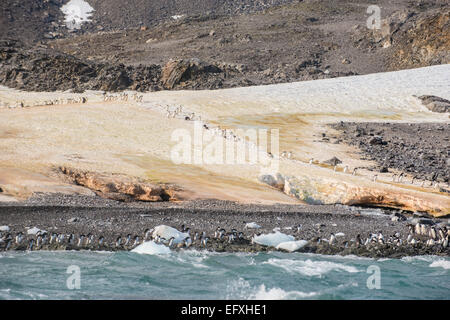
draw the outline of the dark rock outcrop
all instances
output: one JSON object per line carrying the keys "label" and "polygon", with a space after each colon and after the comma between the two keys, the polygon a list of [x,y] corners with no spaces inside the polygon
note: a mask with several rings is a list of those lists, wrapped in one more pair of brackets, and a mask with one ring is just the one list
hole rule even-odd
{"label": "dark rock outcrop", "polygon": [[450,112],[450,101],[436,96],[430,95],[424,95],[419,97],[418,97],[422,102],[422,104],[426,106],[430,111],[435,112],[442,113],[446,113]]}

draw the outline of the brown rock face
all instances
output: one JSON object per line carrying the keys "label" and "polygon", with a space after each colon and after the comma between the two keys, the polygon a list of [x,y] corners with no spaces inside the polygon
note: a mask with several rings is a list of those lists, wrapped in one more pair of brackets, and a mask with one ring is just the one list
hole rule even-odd
{"label": "brown rock face", "polygon": [[428,95],[423,95],[425,96],[420,96],[419,99],[422,100],[422,104],[426,106],[430,111],[442,113],[446,113],[450,112],[450,101],[436,96]]}
{"label": "brown rock face", "polygon": [[161,185],[156,185],[137,180],[132,178],[120,175],[110,175],[88,172],[84,172],[79,170],[62,167],[60,169],[62,173],[69,177],[74,183],[88,188],[97,193],[97,195],[110,199],[121,201],[145,201],[149,202],[170,201],[176,200],[175,197],[175,188],[172,186]]}
{"label": "brown rock face", "polygon": [[219,73],[223,71],[216,66],[208,64],[198,59],[194,58],[193,59],[185,60],[182,59],[178,60],[170,60],[165,66],[162,71],[161,81],[163,85],[166,89],[172,89],[178,84],[183,81],[192,80],[190,79],[196,78],[202,75],[206,75],[214,73]]}

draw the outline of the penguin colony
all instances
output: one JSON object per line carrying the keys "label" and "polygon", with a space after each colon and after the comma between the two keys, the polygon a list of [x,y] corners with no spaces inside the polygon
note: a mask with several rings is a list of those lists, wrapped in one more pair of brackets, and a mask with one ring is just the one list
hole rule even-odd
{"label": "penguin colony", "polygon": [[[153,234],[154,229],[146,229],[140,234],[134,234],[120,235],[108,242],[103,235],[95,236],[91,234],[81,234],[49,232],[41,230],[32,235],[19,232],[14,234],[7,231],[0,231],[0,251],[16,250],[21,251],[48,250],[131,250],[144,242],[149,241],[165,245],[175,250],[192,248],[215,249],[229,245],[240,246],[255,246],[254,237],[262,233],[255,233],[247,235],[235,229],[228,231],[221,227],[217,227],[213,234],[209,235],[204,231],[194,231],[182,225],[179,231],[188,235],[180,242],[175,243],[175,238],[166,239]],[[308,242],[310,246],[322,247],[338,249],[357,248],[367,248],[368,250],[381,247],[398,248],[406,246],[410,248],[426,248],[431,249],[435,252],[446,252],[449,248],[448,244],[450,233],[448,226],[417,223],[408,225],[408,234],[405,239],[399,232],[391,235],[383,235],[382,231],[373,232],[366,237],[359,235],[349,241],[341,241],[338,234],[331,233],[330,238],[315,237]],[[302,239],[302,224],[291,228],[298,239]],[[316,232],[320,235],[320,225]]]}

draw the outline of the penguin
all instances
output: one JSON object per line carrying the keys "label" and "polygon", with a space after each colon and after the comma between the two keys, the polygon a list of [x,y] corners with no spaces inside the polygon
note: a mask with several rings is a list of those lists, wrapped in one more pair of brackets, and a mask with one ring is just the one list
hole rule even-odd
{"label": "penguin", "polygon": [[377,238],[379,239],[377,240],[383,240],[384,243],[384,237],[381,230],[380,232],[379,230]]}
{"label": "penguin", "polygon": [[[56,240],[58,244],[60,244],[64,242],[66,236],[64,235],[66,234],[58,234]],[[71,235],[68,235],[68,240],[70,236]]]}
{"label": "penguin", "polygon": [[378,177],[378,175],[374,175],[373,178],[373,182],[376,182]]}
{"label": "penguin", "polygon": [[356,242],[357,246],[359,246],[363,244],[362,241],[360,234],[357,234],[356,238]]}
{"label": "penguin", "polygon": [[175,238],[173,237],[172,236],[169,240],[168,246],[170,247],[168,248],[172,248],[174,241]]}
{"label": "penguin", "polygon": [[437,236],[436,231],[434,226],[430,228],[429,235],[431,239],[436,240],[437,238]]}
{"label": "penguin", "polygon": [[139,246],[140,240],[139,236],[135,236],[134,240],[133,247],[136,247],[138,244]]}
{"label": "penguin", "polygon": [[31,239],[29,242],[27,250],[32,251],[34,246],[34,239]]}
{"label": "penguin", "polygon": [[358,168],[354,168],[352,174],[354,177],[356,175]]}
{"label": "penguin", "polygon": [[410,233],[407,238],[407,242],[410,243],[411,243],[411,242],[413,238],[413,234]]}
{"label": "penguin", "polygon": [[104,237],[102,236],[100,236],[98,240],[98,244],[99,246],[103,246],[104,242]]}
{"label": "penguin", "polygon": [[42,236],[40,235],[38,235],[36,239],[36,248],[40,247],[42,244]]}
{"label": "penguin", "polygon": [[309,164],[312,165],[314,160],[312,157],[309,161]]}
{"label": "penguin", "polygon": [[419,223],[418,222],[415,226],[415,233],[420,235],[421,233],[421,228]]}
{"label": "penguin", "polygon": [[198,232],[195,232],[193,240],[195,243],[198,239],[198,235],[199,236]]}
{"label": "penguin", "polygon": [[191,237],[186,237],[184,241],[185,241],[186,248],[188,248],[192,245],[192,241]]}
{"label": "penguin", "polygon": [[336,239],[335,235],[333,234],[335,233],[331,233],[330,240],[329,239],[329,244],[332,245],[335,243]]}
{"label": "penguin", "polygon": [[221,230],[220,228],[219,235],[219,239],[222,240],[226,232],[226,230],[222,228]]}
{"label": "penguin", "polygon": [[413,238],[410,243],[412,245],[418,244],[417,243],[417,241]]}
{"label": "penguin", "polygon": [[395,178],[397,177],[397,174],[394,174],[392,177],[392,181],[395,182]]}
{"label": "penguin", "polygon": [[117,238],[115,243],[116,247],[120,247],[122,243],[122,239],[120,235],[118,238]]}
{"label": "penguin", "polygon": [[233,233],[231,233],[230,235],[229,233],[228,239],[228,243],[232,243],[235,239],[235,237]]}
{"label": "penguin", "polygon": [[302,226],[300,223],[297,227],[297,233],[301,233],[300,232],[302,228]]}
{"label": "penguin", "polygon": [[239,232],[238,235],[238,239],[241,240],[245,237],[244,236],[242,232]]}
{"label": "penguin", "polygon": [[45,245],[48,243],[48,237],[47,233],[45,233],[42,239],[42,244]]}
{"label": "penguin", "polygon": [[50,236],[49,244],[51,244],[56,241],[57,235],[56,233],[52,233],[51,238]]}
{"label": "penguin", "polygon": [[85,237],[82,233],[82,235],[80,235],[77,246],[79,246],[77,247],[83,246],[83,242],[84,242]]}
{"label": "penguin", "polygon": [[10,239],[8,239],[5,247],[5,251],[7,251],[11,248],[12,240]]}
{"label": "penguin", "polygon": [[348,172],[348,166],[347,164],[344,168],[343,172],[346,173]]}
{"label": "penguin", "polygon": [[427,225],[423,224],[421,226],[421,234],[423,235],[427,235],[427,231],[426,226]]}
{"label": "penguin", "polygon": [[217,238],[219,237],[219,233],[221,229],[220,227],[217,227],[215,233],[214,234],[214,238],[218,239]]}
{"label": "penguin", "polygon": [[126,240],[124,246],[128,246],[130,244],[131,238],[132,237],[131,234],[128,234],[126,238]]}
{"label": "penguin", "polygon": [[204,237],[203,239],[202,237],[202,243],[201,243],[203,247],[205,247],[206,249],[209,238],[208,237]]}
{"label": "penguin", "polygon": [[88,234],[86,240],[87,238],[87,245],[91,245],[93,243],[94,237],[92,234]]}
{"label": "penguin", "polygon": [[371,239],[369,238],[371,237],[368,237],[365,242],[364,245],[365,246],[369,245]]}
{"label": "penguin", "polygon": [[439,229],[438,231],[439,237],[440,239],[444,239],[445,238],[444,233],[442,229]]}
{"label": "penguin", "polygon": [[75,244],[74,243],[75,238],[74,234],[70,234],[68,237],[68,243],[71,245]]}
{"label": "penguin", "polygon": [[150,229],[146,229],[144,232],[144,240],[147,241],[151,236],[151,231]]}
{"label": "penguin", "polygon": [[15,240],[16,244],[19,245],[22,243],[23,238],[23,234],[24,233],[20,232],[16,235]]}
{"label": "penguin", "polygon": [[444,249],[447,248],[448,244],[448,240],[449,236],[447,234],[447,236],[444,240],[442,244],[442,246]]}

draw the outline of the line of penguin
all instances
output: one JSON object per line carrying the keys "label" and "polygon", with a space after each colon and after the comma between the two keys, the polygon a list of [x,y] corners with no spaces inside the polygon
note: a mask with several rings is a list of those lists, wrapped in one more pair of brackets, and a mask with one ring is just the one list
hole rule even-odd
{"label": "line of penguin", "polygon": [[[436,227],[434,226],[428,227],[424,224],[417,223],[416,225],[408,225],[409,232],[406,240],[402,239],[399,232],[387,237],[383,235],[382,231],[370,234],[367,238],[363,239],[359,233],[356,237],[356,239],[352,239],[343,243],[345,248],[352,246],[360,247],[361,246],[386,245],[397,246],[399,247],[403,245],[417,246],[421,246],[423,245],[431,247],[435,247],[438,249],[447,249],[450,235],[450,230],[445,227]],[[329,239],[317,239],[317,245],[325,242],[329,245],[338,245],[336,236],[333,232]]]}
{"label": "line of penguin", "polygon": [[[437,181],[431,181],[421,180],[416,176],[412,176],[409,184],[419,186],[423,188],[434,188],[439,190],[443,187],[449,188],[450,186],[449,184],[440,183]],[[408,181],[406,176],[403,172],[399,174],[392,174],[392,182],[397,183],[407,183]],[[286,158],[291,159],[293,155],[292,152],[288,152],[284,151],[281,156]],[[353,176],[357,175],[357,171],[361,168],[355,167],[351,173]],[[348,164],[342,170],[343,173],[350,173]],[[372,176],[372,181],[375,182],[378,180],[378,175],[376,174]],[[309,164],[312,165],[316,163],[313,157],[309,160]],[[339,167],[336,164],[333,168],[334,172],[338,172]],[[418,182],[418,184],[414,183]]]}
{"label": "line of penguin", "polygon": [[128,101],[129,97],[135,101],[136,102],[142,102],[143,100],[143,95],[139,95],[136,93],[135,93],[130,96],[126,93],[123,92],[119,94],[107,94],[107,92],[103,92],[103,100],[104,102],[115,101]]}
{"label": "line of penguin", "polygon": [[[104,236],[97,237],[92,234],[84,234],[76,235],[72,233],[68,234],[64,233],[49,232],[40,230],[33,235],[27,235],[21,232],[14,235],[8,232],[0,232],[0,250],[6,251],[11,250],[29,251],[38,250],[131,250],[146,241],[153,241],[156,243],[165,245],[172,249],[183,248],[188,248],[195,245],[205,248],[208,248],[210,237],[206,236],[206,232],[195,232],[191,237],[191,230],[183,225],[180,232],[190,234],[179,243],[175,243],[175,237],[167,239],[163,238],[158,235],[154,237],[153,234],[154,229],[146,229],[142,235],[136,235],[128,234],[124,237],[119,235],[114,241],[107,242]],[[243,233],[233,229],[229,232],[219,226],[214,235],[214,240],[228,243],[245,244],[251,242],[245,238]]]}
{"label": "line of penguin", "polygon": [[[39,231],[34,235],[26,235],[21,232],[14,235],[8,232],[0,232],[0,250],[6,251],[11,250],[31,251],[36,250],[131,250],[146,241],[152,241],[156,243],[165,245],[172,249],[178,249],[194,247],[209,249],[216,247],[210,244],[235,245],[245,246],[254,245],[254,237],[262,234],[258,232],[246,237],[243,232],[233,229],[228,232],[223,227],[217,227],[211,239],[205,232],[197,231],[192,234],[190,229],[182,225],[180,231],[189,235],[182,241],[175,244],[175,238],[166,239],[159,236],[153,236],[154,229],[146,229],[142,235],[134,235],[119,236],[113,241],[107,242],[104,236],[95,237],[93,234],[81,235]],[[430,225],[418,223],[408,225],[409,232],[407,238],[403,240],[399,232],[389,236],[383,235],[382,230],[371,234],[365,239],[359,234],[349,241],[340,241],[337,234],[332,233],[329,239],[317,237],[309,241],[310,245],[334,247],[338,248],[371,247],[375,245],[387,245],[393,247],[409,246],[416,247],[432,247],[438,250],[447,250],[450,233],[450,227]],[[302,224],[292,228],[297,234],[297,238],[301,238],[302,230]]]}
{"label": "line of penguin", "polygon": [[88,98],[86,97],[78,97],[76,98],[61,98],[50,100],[41,101],[35,102],[31,104],[23,101],[19,101],[13,104],[5,103],[7,102],[1,102],[0,100],[0,107],[8,108],[12,109],[17,108],[25,108],[39,106],[57,105],[74,104],[84,104],[88,102]]}

